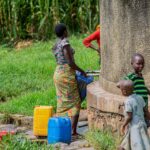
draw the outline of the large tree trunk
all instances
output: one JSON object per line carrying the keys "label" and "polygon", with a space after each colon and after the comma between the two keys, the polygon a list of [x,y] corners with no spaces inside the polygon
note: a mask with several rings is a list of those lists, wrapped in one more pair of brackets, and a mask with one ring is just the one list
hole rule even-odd
{"label": "large tree trunk", "polygon": [[101,16],[100,20],[101,24],[101,41],[102,57],[101,62],[102,60],[101,70],[100,83],[104,89],[110,92],[114,93],[118,92],[116,86],[116,82],[122,78],[126,73],[132,71],[131,62],[130,63],[131,57],[134,53],[138,52],[144,55],[145,61],[145,67],[143,72],[146,80],[146,84],[150,85],[150,1],[148,0],[100,0],[100,11]]}

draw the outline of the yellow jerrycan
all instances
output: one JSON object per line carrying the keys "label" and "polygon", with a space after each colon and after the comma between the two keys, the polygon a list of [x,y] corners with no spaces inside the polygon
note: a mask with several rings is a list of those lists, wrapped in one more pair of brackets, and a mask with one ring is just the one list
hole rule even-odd
{"label": "yellow jerrycan", "polygon": [[47,136],[48,130],[48,122],[49,118],[51,118],[53,114],[53,107],[51,106],[35,106],[34,111],[33,126],[33,134],[36,136]]}

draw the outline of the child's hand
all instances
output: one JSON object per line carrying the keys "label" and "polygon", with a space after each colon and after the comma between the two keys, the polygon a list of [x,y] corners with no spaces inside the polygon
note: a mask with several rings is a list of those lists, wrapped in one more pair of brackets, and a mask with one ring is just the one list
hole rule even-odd
{"label": "child's hand", "polygon": [[120,87],[120,83],[119,81],[116,85],[119,89]]}
{"label": "child's hand", "polygon": [[122,126],[121,129],[122,136],[123,135],[125,134],[125,126]]}
{"label": "child's hand", "polygon": [[147,87],[148,94],[150,95],[150,91]]}
{"label": "child's hand", "polygon": [[118,109],[122,109],[120,108],[125,106],[125,104],[124,103],[120,103],[118,107]]}

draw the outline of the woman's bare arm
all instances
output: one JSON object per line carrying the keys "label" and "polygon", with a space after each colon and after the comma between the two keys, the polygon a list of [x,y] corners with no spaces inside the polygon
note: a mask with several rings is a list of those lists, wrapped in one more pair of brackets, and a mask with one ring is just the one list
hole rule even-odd
{"label": "woman's bare arm", "polygon": [[65,58],[67,59],[69,65],[72,69],[77,70],[83,74],[85,77],[86,75],[86,74],[82,69],[78,67],[74,61],[70,48],[70,45],[68,45],[64,46],[64,50],[63,48]]}

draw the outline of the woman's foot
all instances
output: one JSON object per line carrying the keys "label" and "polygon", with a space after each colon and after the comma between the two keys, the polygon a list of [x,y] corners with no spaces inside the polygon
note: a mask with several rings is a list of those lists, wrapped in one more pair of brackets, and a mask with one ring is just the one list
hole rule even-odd
{"label": "woman's foot", "polygon": [[71,134],[73,135],[71,136],[79,136],[80,134],[76,132]]}
{"label": "woman's foot", "polygon": [[77,133],[73,133],[72,136],[73,139],[78,139],[84,137],[82,135],[76,132]]}

